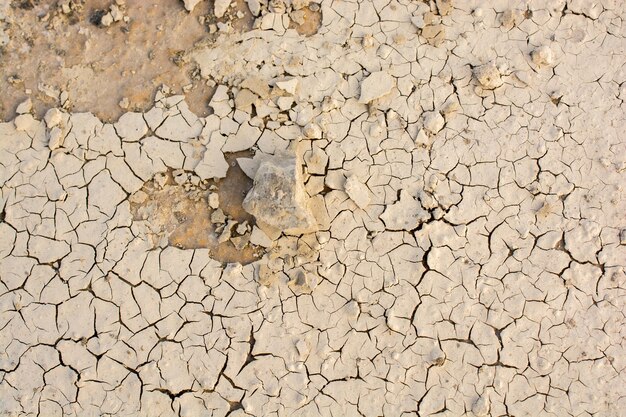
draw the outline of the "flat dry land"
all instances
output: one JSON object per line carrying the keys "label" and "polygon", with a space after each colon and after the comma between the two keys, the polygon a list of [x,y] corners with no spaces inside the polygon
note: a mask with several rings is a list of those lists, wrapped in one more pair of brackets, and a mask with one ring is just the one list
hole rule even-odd
{"label": "flat dry land", "polygon": [[621,0],[431,0],[0,0],[0,416],[556,416],[623,416],[626,406],[626,6]]}

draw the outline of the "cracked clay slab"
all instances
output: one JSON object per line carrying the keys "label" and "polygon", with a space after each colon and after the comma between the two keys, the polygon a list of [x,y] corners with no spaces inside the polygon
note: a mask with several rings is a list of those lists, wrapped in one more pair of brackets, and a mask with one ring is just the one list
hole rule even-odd
{"label": "cracked clay slab", "polygon": [[[621,1],[302,0],[41,2],[0,0],[0,87],[10,120],[0,121],[0,416],[278,417],[583,416],[622,417],[626,408],[626,104],[625,8]],[[114,121],[86,105],[113,101],[123,114]],[[92,89],[93,81],[130,63],[133,71],[111,77],[105,89]],[[145,77],[160,89],[134,96]],[[100,54],[104,38],[119,62]],[[131,86],[127,99],[117,105],[120,86]],[[53,68],[41,51],[47,48],[58,57]]]}

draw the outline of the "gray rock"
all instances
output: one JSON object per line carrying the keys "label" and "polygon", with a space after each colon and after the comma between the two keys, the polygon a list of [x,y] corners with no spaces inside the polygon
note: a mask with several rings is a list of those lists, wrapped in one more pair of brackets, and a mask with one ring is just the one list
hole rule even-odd
{"label": "gray rock", "polygon": [[297,234],[315,231],[317,223],[308,204],[308,198],[303,185],[300,163],[294,155],[277,155],[276,157],[263,161],[259,167],[254,179],[254,185],[243,202],[243,208],[262,222],[279,229],[288,234]]}

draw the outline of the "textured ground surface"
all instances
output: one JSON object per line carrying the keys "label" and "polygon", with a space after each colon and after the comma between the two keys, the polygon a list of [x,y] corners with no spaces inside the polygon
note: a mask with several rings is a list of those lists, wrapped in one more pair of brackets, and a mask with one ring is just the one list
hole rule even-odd
{"label": "textured ground surface", "polygon": [[[193,111],[176,88],[161,87],[152,101],[151,83],[141,87],[151,104],[110,121],[104,106],[79,113],[63,102],[64,83],[49,91],[49,105],[8,78],[18,67],[17,58],[1,63],[0,91],[8,120],[0,125],[0,416],[620,416],[626,408],[626,103],[626,7],[619,0],[484,1],[324,0],[319,3],[274,0],[233,4],[221,20],[209,17],[204,42],[178,46],[202,93],[214,92],[205,113]],[[240,207],[256,175],[271,173],[280,185],[275,193],[302,221],[266,209],[252,217]],[[22,2],[0,1],[0,41],[6,54],[21,48],[11,43]],[[246,29],[226,23],[237,7],[258,18]],[[192,15],[219,13],[225,2],[200,2]],[[124,13],[140,26],[143,17],[129,0]],[[173,19],[189,17],[179,3],[172,1]],[[112,103],[120,83],[111,75]],[[163,24],[176,30],[175,20]]]}

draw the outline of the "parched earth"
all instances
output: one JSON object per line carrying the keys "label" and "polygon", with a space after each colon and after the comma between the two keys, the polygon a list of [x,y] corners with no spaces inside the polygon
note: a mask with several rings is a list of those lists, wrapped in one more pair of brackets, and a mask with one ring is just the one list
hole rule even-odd
{"label": "parched earth", "polygon": [[[617,0],[477,1],[343,0],[153,1],[0,1],[0,185],[0,416],[622,416],[626,407],[626,31],[626,6]],[[100,52],[94,58],[85,44]]]}

